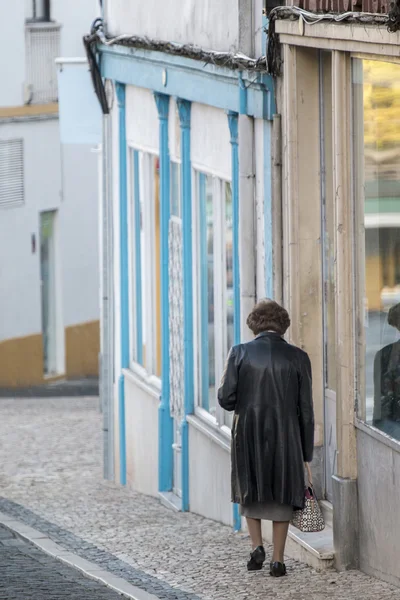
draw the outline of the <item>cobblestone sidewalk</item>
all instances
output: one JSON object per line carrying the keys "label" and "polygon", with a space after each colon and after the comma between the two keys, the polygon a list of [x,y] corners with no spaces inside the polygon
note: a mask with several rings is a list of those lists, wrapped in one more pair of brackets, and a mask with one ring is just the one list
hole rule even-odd
{"label": "cobblestone sidewalk", "polygon": [[186,600],[207,599],[233,600],[274,598],[278,600],[400,600],[400,590],[357,572],[338,574],[334,572],[319,574],[302,564],[287,560],[290,577],[278,580],[270,579],[266,571],[248,574],[245,569],[249,546],[247,536],[235,534],[228,528],[192,514],[179,514],[162,507],[158,501],[102,481],[101,419],[96,399],[70,398],[66,399],[24,399],[0,400],[0,496],[0,511],[8,513],[44,532],[61,545],[123,577],[131,583],[161,598]]}
{"label": "cobblestone sidewalk", "polygon": [[33,546],[16,537],[7,529],[0,527],[0,600],[18,600],[27,599],[38,600],[42,599],[55,600],[119,600],[121,596],[102,585],[85,577],[76,570],[66,566],[55,559],[48,556]]}

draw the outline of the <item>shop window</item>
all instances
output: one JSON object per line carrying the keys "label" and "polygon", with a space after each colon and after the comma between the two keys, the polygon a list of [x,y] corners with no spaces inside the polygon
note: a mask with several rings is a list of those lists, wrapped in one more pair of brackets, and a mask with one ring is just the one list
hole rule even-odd
{"label": "shop window", "polygon": [[400,65],[387,62],[357,59],[353,63],[354,151],[355,179],[358,206],[365,230],[361,244],[363,248],[361,269],[363,302],[364,310],[365,343],[360,362],[363,371],[360,380],[361,398],[360,415],[365,420],[393,438],[400,440],[400,272],[399,264],[400,238]]}
{"label": "shop window", "polygon": [[196,221],[198,225],[196,248],[197,254],[197,280],[199,305],[197,318],[199,351],[197,368],[198,376],[198,392],[199,406],[210,413],[222,425],[230,425],[230,415],[225,415],[217,409],[217,389],[222,376],[227,354],[234,342],[234,300],[233,277],[233,227],[232,194],[231,184],[219,178],[201,173],[196,173],[198,217]]}
{"label": "shop window", "polygon": [[149,374],[161,377],[161,283],[160,260],[160,208],[159,157],[132,149],[131,154],[131,184],[130,223],[131,291],[131,304],[132,358],[134,362],[143,366]]}

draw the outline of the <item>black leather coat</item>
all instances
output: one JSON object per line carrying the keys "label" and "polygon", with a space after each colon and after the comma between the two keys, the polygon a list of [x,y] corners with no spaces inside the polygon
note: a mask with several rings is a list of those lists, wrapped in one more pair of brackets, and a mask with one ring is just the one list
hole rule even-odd
{"label": "black leather coat", "polygon": [[253,341],[231,348],[218,395],[219,404],[228,411],[234,411],[232,431],[232,501],[244,505],[259,502],[273,501],[299,508],[304,506],[304,462],[311,462],[313,456],[314,438],[314,423],[311,366],[308,355],[300,349],[285,342],[278,334],[267,332],[257,336]]}

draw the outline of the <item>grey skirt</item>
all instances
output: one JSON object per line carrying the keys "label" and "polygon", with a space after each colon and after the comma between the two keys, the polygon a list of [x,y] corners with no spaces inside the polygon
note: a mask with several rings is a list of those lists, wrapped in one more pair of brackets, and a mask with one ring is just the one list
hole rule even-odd
{"label": "grey skirt", "polygon": [[293,515],[293,507],[289,505],[281,504],[274,502],[256,503],[258,502],[247,505],[241,505],[241,516],[249,518],[267,520],[279,522],[287,522],[291,520]]}

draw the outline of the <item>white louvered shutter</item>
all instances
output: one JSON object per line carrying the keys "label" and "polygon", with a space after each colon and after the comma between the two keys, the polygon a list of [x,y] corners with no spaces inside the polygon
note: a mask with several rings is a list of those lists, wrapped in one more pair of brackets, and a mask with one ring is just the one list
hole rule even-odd
{"label": "white louvered shutter", "polygon": [[24,176],[23,153],[23,139],[12,139],[10,140],[0,140],[0,207],[24,204]]}

